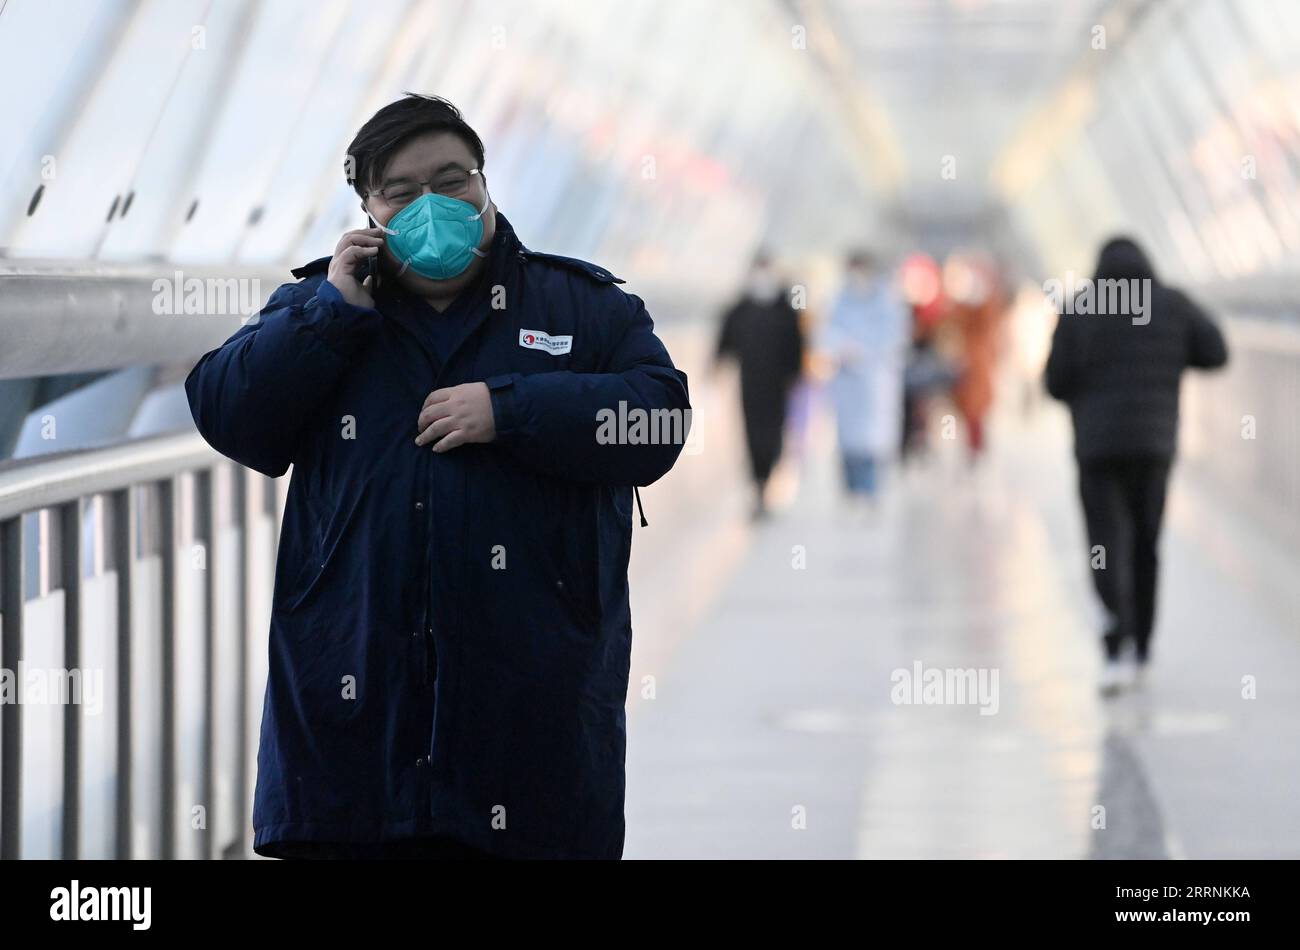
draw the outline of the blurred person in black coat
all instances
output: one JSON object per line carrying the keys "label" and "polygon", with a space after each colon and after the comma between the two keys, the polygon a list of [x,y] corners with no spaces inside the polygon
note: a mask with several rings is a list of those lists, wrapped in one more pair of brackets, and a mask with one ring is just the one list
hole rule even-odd
{"label": "blurred person in black coat", "polygon": [[715,363],[733,357],[739,365],[742,408],[752,476],[755,487],[754,518],[760,518],[766,513],[765,496],[767,482],[780,455],[789,394],[800,375],[804,352],[804,342],[797,313],[791,305],[786,287],[769,254],[760,251],[755,257],[740,298],[724,315],[716,349]]}
{"label": "blurred person in black coat", "polygon": [[1218,368],[1228,362],[1225,340],[1214,322],[1181,291],[1161,284],[1144,251],[1131,239],[1115,238],[1102,248],[1091,288],[1092,300],[1073,297],[1058,320],[1046,369],[1048,393],[1070,406],[1081,496],[1089,540],[1094,583],[1110,617],[1103,639],[1106,660],[1101,689],[1108,695],[1120,690],[1128,677],[1121,660],[1130,646],[1135,663],[1133,684],[1140,685],[1145,676],[1155,616],[1158,563],[1157,550],[1169,474],[1176,450],[1180,378],[1185,368]]}

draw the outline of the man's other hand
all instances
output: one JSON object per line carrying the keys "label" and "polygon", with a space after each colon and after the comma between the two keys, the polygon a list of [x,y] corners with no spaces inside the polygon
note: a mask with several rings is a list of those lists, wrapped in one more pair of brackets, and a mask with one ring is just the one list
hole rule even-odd
{"label": "man's other hand", "polygon": [[496,433],[490,392],[485,382],[476,382],[435,390],[427,397],[417,420],[417,445],[422,446],[433,443],[433,452],[444,452],[465,443],[484,443],[493,441]]}

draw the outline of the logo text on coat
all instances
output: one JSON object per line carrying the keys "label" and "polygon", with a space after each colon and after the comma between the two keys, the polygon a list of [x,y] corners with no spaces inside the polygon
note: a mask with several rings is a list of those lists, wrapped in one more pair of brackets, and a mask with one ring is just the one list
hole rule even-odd
{"label": "logo text on coat", "polygon": [[556,356],[571,352],[573,336],[569,335],[554,336],[535,330],[520,329],[519,345],[525,348],[542,350]]}

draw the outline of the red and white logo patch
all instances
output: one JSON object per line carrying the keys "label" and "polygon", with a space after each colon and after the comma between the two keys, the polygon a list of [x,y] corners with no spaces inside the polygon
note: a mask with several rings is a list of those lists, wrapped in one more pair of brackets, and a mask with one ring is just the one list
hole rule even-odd
{"label": "red and white logo patch", "polygon": [[554,336],[535,330],[520,329],[519,345],[524,348],[541,350],[554,355],[561,355],[571,352],[573,336],[569,335]]}

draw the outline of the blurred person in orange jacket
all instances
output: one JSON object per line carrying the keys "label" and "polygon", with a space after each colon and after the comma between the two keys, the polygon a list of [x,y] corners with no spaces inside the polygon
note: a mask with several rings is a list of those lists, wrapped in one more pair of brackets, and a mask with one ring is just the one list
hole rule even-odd
{"label": "blurred person in orange jacket", "polygon": [[960,338],[963,364],[961,375],[953,391],[954,401],[965,422],[970,459],[973,464],[982,454],[986,445],[985,418],[994,400],[994,376],[998,355],[1000,330],[1005,309],[1005,298],[1001,283],[991,263],[979,259],[954,257],[945,266],[945,283],[953,302],[952,319]]}

